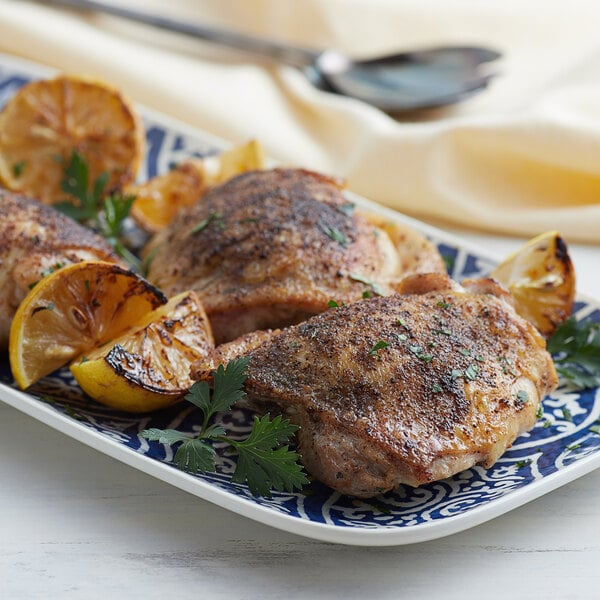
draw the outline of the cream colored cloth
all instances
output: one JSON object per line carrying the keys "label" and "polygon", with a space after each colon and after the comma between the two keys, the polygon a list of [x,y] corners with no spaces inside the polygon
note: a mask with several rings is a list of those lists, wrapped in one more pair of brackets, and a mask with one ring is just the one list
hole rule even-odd
{"label": "cream colored cloth", "polygon": [[600,3],[596,0],[529,0],[428,0],[120,0],[124,4],[223,26],[316,48],[335,47],[361,57],[407,48],[448,43],[488,45],[503,52],[498,75],[488,90],[454,107],[400,121],[360,102],[315,90],[295,68],[268,65],[253,58],[112,17],[77,13],[18,0],[0,0],[0,51],[27,57],[66,71],[88,73],[110,81],[138,101],[235,143],[257,138],[273,158],[285,164],[308,167],[346,178],[353,191],[426,221],[524,236],[558,228],[569,241],[600,243]]}

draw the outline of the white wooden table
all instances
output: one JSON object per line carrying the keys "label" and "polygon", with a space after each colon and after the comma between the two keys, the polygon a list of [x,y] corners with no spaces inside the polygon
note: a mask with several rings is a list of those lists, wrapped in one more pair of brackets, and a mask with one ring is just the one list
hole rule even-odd
{"label": "white wooden table", "polygon": [[[600,597],[600,470],[591,473],[527,505],[468,531],[430,542],[400,547],[376,548],[349,547],[314,541],[279,531],[238,516],[156,480],[76,442],[0,402],[0,599],[11,599],[180,598],[184,596],[210,600],[369,598],[487,599],[591,599]],[[571,247],[582,291],[600,298],[600,247]],[[469,235],[473,240],[502,256],[520,244],[518,240]]]}

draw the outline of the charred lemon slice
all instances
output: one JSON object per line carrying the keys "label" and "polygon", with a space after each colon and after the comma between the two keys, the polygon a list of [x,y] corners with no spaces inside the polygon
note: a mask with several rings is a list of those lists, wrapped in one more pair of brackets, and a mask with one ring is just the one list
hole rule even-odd
{"label": "charred lemon slice", "polygon": [[200,159],[191,159],[183,162],[167,173],[153,178],[141,185],[130,185],[127,189],[127,193],[136,197],[131,212],[132,216],[143,229],[150,233],[156,233],[170,223],[180,209],[195,203],[199,200],[209,187],[223,182],[241,173],[251,170],[264,168],[265,162],[263,150],[258,142],[252,141],[242,146],[235,147],[220,154]]}
{"label": "charred lemon slice", "polygon": [[66,195],[61,188],[66,166],[76,151],[88,164],[90,185],[102,174],[109,176],[105,190],[120,189],[134,179],[143,153],[145,138],[143,125],[131,102],[118,91],[105,83],[79,76],[63,75],[55,78],[34,81],[21,88],[6,105],[0,114],[0,181],[9,189],[26,194],[48,204],[64,200]]}
{"label": "charred lemon slice", "polygon": [[558,326],[568,318],[571,313],[575,297],[576,277],[566,244],[558,232],[550,231],[535,237],[507,258],[491,272],[491,276],[502,283],[510,290],[515,302],[517,313],[533,324],[548,339]]}
{"label": "charred lemon slice", "polygon": [[96,261],[87,261],[64,267],[45,277],[32,288],[19,306],[12,322],[9,341],[9,356],[11,369],[18,385],[23,389],[85,352],[116,337],[147,313],[166,302],[166,298],[159,290],[135,273],[112,263]]}
{"label": "charred lemon slice", "polygon": [[117,409],[135,413],[149,411],[168,406],[180,400],[193,384],[190,373],[191,364],[209,353],[214,347],[212,332],[200,300],[194,292],[185,292],[174,297],[166,304],[154,310],[126,332],[103,346],[94,349],[75,360],[71,365],[71,371],[82,389],[94,400]]}

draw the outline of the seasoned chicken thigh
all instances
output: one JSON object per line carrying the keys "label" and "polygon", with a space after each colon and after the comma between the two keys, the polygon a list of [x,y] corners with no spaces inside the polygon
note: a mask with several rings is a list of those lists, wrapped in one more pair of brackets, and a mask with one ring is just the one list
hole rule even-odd
{"label": "seasoned chicken thigh", "polygon": [[148,279],[170,296],[191,288],[200,295],[212,325],[217,342],[230,340],[249,331],[297,323],[326,309],[329,302],[348,303],[374,293],[391,293],[399,280],[407,274],[426,271],[445,272],[444,263],[435,247],[421,235],[407,227],[387,224],[379,218],[360,213],[346,198],[336,180],[309,171],[296,169],[276,169],[246,173],[209,192],[198,204],[181,212],[174,222],[152,240],[146,251],[149,263]]}
{"label": "seasoned chicken thigh", "polygon": [[64,215],[49,207],[28,198],[0,189],[0,350],[7,347],[11,321],[20,302],[25,296],[31,285],[38,281],[48,272],[62,266],[83,260],[105,260],[119,263],[119,258],[105,240]]}
{"label": "seasoned chicken thigh", "polygon": [[248,404],[259,412],[278,411],[300,426],[298,439],[303,462],[310,473],[339,492],[366,498],[405,484],[416,486],[453,475],[478,463],[489,468],[520,434],[534,426],[539,403],[557,384],[556,372],[541,335],[514,311],[508,293],[492,280],[465,281],[462,287],[440,274],[410,276],[401,287],[402,294],[370,299],[332,309],[280,332],[250,336],[221,346],[212,359],[196,366],[196,375],[205,379],[220,360],[242,355],[250,356],[246,386]]}

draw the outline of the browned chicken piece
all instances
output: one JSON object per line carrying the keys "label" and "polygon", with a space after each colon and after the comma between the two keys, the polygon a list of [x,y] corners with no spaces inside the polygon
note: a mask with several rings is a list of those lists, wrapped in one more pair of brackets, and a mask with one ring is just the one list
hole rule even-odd
{"label": "browned chicken piece", "polygon": [[7,347],[11,321],[18,306],[30,288],[46,274],[62,266],[83,260],[105,260],[113,262],[121,262],[110,245],[100,236],[81,226],[70,218],[43,204],[16,194],[0,189],[0,350]]}
{"label": "browned chicken piece", "polygon": [[445,272],[444,264],[436,248],[420,234],[407,227],[393,225],[360,212],[343,194],[340,184],[335,180],[313,172],[297,169],[274,169],[243,174],[212,190],[196,205],[182,211],[174,221],[151,241],[145,253],[149,264],[148,279],[170,296],[188,289],[194,289],[202,299],[218,342],[230,340],[249,331],[285,326],[299,322],[326,309],[329,302],[347,303],[361,299],[364,294],[391,294],[397,282],[409,273],[430,271]]}
{"label": "browned chicken piece", "polygon": [[220,349],[221,355],[196,367],[196,375],[204,379],[222,356],[250,355],[246,388],[249,405],[260,412],[271,411],[282,413],[299,426],[298,439],[302,459],[309,473],[341,493],[367,498],[405,484],[416,486],[445,478],[479,463],[488,469],[519,435],[533,427],[540,401],[557,385],[557,376],[544,340],[536,329],[514,312],[505,289],[491,280],[468,280],[460,286],[439,273],[409,277],[403,284],[403,295],[375,298],[335,308],[271,336],[268,340],[246,352],[244,340],[233,342]]}

